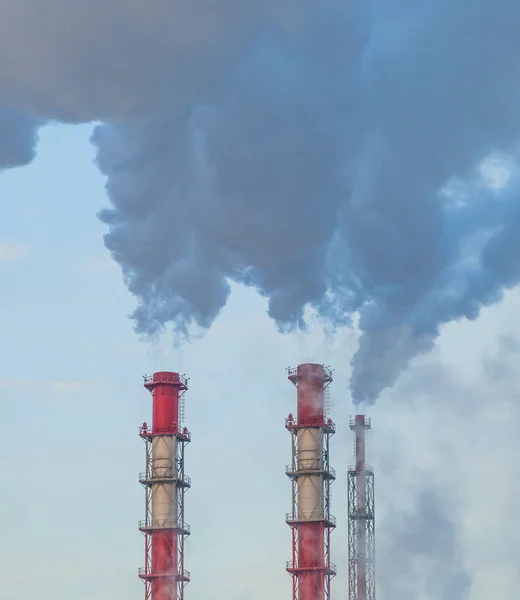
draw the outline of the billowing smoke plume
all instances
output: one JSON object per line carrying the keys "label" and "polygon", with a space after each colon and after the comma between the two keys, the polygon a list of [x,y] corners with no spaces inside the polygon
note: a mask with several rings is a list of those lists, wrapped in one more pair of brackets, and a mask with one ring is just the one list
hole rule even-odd
{"label": "billowing smoke plume", "polygon": [[[223,0],[219,2],[108,1],[39,3],[20,0],[0,9],[0,85],[5,103],[39,115],[73,121],[104,119],[93,135],[113,208],[100,213],[109,230],[105,240],[139,303],[134,315],[137,332],[154,335],[170,324],[182,336],[194,326],[209,327],[227,301],[230,279],[253,286],[269,299],[269,312],[282,330],[303,326],[307,306],[334,324],[347,324],[354,313],[360,313],[361,344],[352,364],[352,392],[356,402],[372,401],[393,382],[414,356],[431,348],[442,324],[461,317],[475,318],[481,306],[498,300],[503,289],[515,285],[520,277],[520,216],[514,162],[520,135],[520,41],[516,24],[520,22],[520,4],[511,0],[374,0],[313,2],[309,0]],[[481,165],[492,156],[510,159],[512,177],[498,190],[479,174]]]}

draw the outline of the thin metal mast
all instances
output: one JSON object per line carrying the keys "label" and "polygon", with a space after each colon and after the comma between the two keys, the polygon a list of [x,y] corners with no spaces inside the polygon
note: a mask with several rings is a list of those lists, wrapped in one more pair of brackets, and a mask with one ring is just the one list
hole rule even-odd
{"label": "thin metal mast", "polygon": [[354,443],[355,465],[350,467],[348,471],[348,528],[349,600],[375,600],[375,528],[374,475],[372,467],[366,464],[365,457],[365,432],[371,429],[371,421],[363,415],[356,415],[350,422],[350,428],[354,433]]}

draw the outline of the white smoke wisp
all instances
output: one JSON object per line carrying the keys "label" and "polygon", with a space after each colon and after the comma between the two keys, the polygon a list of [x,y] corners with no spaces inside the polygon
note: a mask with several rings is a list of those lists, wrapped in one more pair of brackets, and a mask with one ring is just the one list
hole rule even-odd
{"label": "white smoke wisp", "polygon": [[[139,305],[133,315],[137,332],[153,336],[170,327],[182,338],[198,327],[209,328],[228,299],[230,280],[253,286],[269,300],[269,313],[283,332],[305,326],[305,310],[311,308],[332,325],[346,325],[359,313],[360,343],[352,362],[351,389],[355,402],[374,402],[385,387],[391,386],[415,355],[431,350],[444,322],[477,316],[481,307],[493,303],[520,280],[520,213],[514,163],[520,136],[519,92],[520,40],[514,24],[520,21],[520,6],[512,0],[475,0],[470,8],[464,0],[382,0],[342,2],[224,0],[219,3],[156,0],[146,4],[121,0],[81,2],[19,0],[0,7],[0,101],[36,117],[78,122],[94,119],[104,121],[93,133],[100,170],[106,175],[111,207],[99,215],[109,228],[105,240]],[[511,177],[485,179],[481,165],[489,156],[509,156]],[[466,201],[447,193],[454,181],[462,181]],[[5,160],[6,167],[21,162]]]}

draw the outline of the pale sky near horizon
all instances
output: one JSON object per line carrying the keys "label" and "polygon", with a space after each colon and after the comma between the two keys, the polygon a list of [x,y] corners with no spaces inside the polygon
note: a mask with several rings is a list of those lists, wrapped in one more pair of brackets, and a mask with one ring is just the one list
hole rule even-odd
{"label": "pale sky near horizon", "polygon": [[[1,600],[139,600],[144,593],[136,572],[143,562],[143,540],[136,523],[144,516],[144,491],[136,480],[145,458],[137,427],[150,415],[150,396],[142,387],[142,375],[163,369],[180,370],[191,378],[186,400],[186,420],[194,438],[186,452],[186,471],[194,483],[186,498],[186,518],[193,530],[187,544],[186,566],[193,578],[186,590],[186,600],[280,600],[290,598],[290,578],[283,569],[290,553],[290,534],[283,517],[290,507],[290,484],[283,472],[292,452],[283,419],[295,408],[295,391],[286,378],[285,368],[309,360],[330,364],[336,371],[331,390],[331,416],[338,426],[330,458],[339,475],[332,489],[332,511],[339,519],[333,538],[333,558],[340,572],[333,583],[334,598],[346,598],[345,470],[352,458],[348,417],[353,411],[348,393],[349,361],[356,346],[356,332],[340,331],[333,340],[325,340],[317,325],[307,334],[279,335],[265,313],[266,303],[252,291],[235,286],[230,303],[207,335],[174,352],[166,338],[157,346],[138,340],[127,317],[135,304],[102,243],[104,227],[94,215],[108,203],[88,139],[92,127],[51,126],[42,130],[38,156],[32,165],[0,174],[3,217],[0,223],[0,397],[5,431],[1,438],[0,548]],[[498,305],[484,311],[477,321],[446,326],[433,354],[417,359],[392,390],[385,391],[376,407],[367,410],[375,428],[369,437],[368,458],[376,470],[378,600],[444,600],[442,581],[469,577],[468,600],[511,600],[520,586],[517,502],[519,489],[517,460],[520,429],[518,360],[520,349],[520,294],[515,289]]]}

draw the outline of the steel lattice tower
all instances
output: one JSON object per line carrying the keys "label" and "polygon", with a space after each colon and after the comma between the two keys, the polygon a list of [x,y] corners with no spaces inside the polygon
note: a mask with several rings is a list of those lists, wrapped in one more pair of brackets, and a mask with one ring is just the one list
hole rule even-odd
{"label": "steel lattice tower", "polygon": [[294,369],[288,369],[289,379],[297,388],[297,419],[291,413],[286,421],[286,427],[292,435],[292,464],[286,467],[286,472],[292,482],[292,511],[285,516],[292,533],[292,560],[287,563],[287,571],[292,575],[292,600],[330,600],[330,581],[336,573],[336,567],[330,560],[330,534],[336,523],[330,512],[330,484],[335,478],[335,471],[329,466],[329,440],[336,430],[333,422],[325,416],[325,390],[332,380],[331,370],[319,364],[303,364]]}
{"label": "steel lattice tower", "polygon": [[371,427],[370,419],[362,415],[357,415],[350,422],[350,428],[354,433],[354,443],[355,465],[348,470],[348,526],[349,576],[349,600],[375,600],[375,523],[374,500],[374,475],[373,470],[365,461],[365,434]]}
{"label": "steel lattice tower", "polygon": [[144,377],[144,386],[152,393],[153,403],[153,415],[151,428],[145,423],[141,426],[140,437],[146,441],[146,471],[139,476],[139,480],[146,490],[146,519],[138,524],[145,537],[145,567],[139,570],[139,577],[145,582],[145,600],[183,600],[184,588],[190,577],[190,573],[184,570],[184,540],[191,530],[184,520],[184,493],[191,485],[190,478],[184,474],[184,450],[191,438],[189,431],[183,425],[184,393],[187,388],[187,379],[177,373],[169,372],[159,372],[150,377]]}

